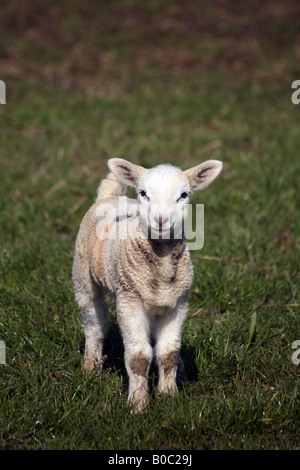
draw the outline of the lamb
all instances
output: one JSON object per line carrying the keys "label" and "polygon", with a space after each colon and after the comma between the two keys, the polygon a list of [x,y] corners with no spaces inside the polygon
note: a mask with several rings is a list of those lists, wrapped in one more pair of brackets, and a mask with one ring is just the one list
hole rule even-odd
{"label": "lamb", "polygon": [[[159,371],[158,390],[162,393],[173,395],[177,393],[176,377],[177,367],[183,364],[180,355],[182,328],[188,312],[188,294],[193,282],[193,268],[184,235],[184,223],[191,194],[208,186],[219,174],[222,168],[222,161],[210,160],[184,171],[170,164],[161,164],[149,170],[120,158],[111,158],[108,162],[110,173],[99,185],[97,198],[82,220],[76,242],[72,275],[76,300],[82,311],[82,318],[85,336],[84,370],[88,372],[103,363],[103,344],[107,333],[109,314],[105,296],[108,291],[115,297],[117,317],[123,339],[125,365],[129,379],[128,403],[137,411],[143,410],[148,401],[148,374],[151,361],[155,356]],[[134,187],[137,192],[137,200],[126,198],[126,186]]]}

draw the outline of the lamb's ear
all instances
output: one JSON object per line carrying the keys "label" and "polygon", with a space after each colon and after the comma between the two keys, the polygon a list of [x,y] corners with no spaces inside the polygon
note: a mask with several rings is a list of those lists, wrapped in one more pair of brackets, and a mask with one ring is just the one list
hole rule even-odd
{"label": "lamb's ear", "polygon": [[196,166],[184,171],[184,173],[188,178],[192,191],[199,190],[203,189],[213,182],[216,177],[218,176],[222,169],[223,163],[218,160],[208,160]]}
{"label": "lamb's ear", "polygon": [[108,160],[108,166],[111,171],[121,183],[136,188],[141,177],[147,170],[141,166],[139,166],[120,158],[113,158]]}

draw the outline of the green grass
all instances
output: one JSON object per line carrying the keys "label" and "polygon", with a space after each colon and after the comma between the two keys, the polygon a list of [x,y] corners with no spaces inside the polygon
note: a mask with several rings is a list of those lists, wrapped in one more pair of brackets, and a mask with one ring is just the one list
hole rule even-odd
{"label": "green grass", "polygon": [[[221,0],[197,9],[191,1],[183,12],[179,2],[147,2],[146,6],[130,1],[101,3],[102,7],[85,7],[78,1],[78,11],[68,2],[29,14],[25,1],[21,9],[6,6],[3,25],[6,34],[0,50],[7,62],[0,77],[7,83],[7,105],[0,105],[0,338],[6,345],[6,366],[0,364],[0,448],[8,449],[300,449],[299,366],[292,363],[292,342],[300,339],[299,308],[299,243],[300,107],[291,104],[291,84],[300,74],[294,41],[298,31],[294,28],[292,2],[264,28],[263,10],[224,4]],[[81,219],[93,201],[99,181],[105,174],[107,157],[120,156],[149,167],[164,161],[186,168],[211,157],[224,160],[223,176],[209,189],[193,196],[193,203],[205,203],[205,240],[203,250],[191,252],[195,271],[194,283],[190,296],[190,314],[183,331],[182,352],[189,378],[183,385],[177,398],[159,397],[155,385],[155,375],[151,375],[152,399],[144,415],[132,415],[127,406],[127,379],[124,367],[122,345],[112,303],[111,333],[105,349],[109,357],[103,372],[84,377],[81,371],[84,341],[79,310],[74,300],[71,273],[75,239]],[[44,67],[48,63],[56,70],[56,82]],[[277,41],[275,31],[282,31],[284,41]],[[55,37],[51,28],[60,32]],[[38,31],[41,41],[34,39]]]}

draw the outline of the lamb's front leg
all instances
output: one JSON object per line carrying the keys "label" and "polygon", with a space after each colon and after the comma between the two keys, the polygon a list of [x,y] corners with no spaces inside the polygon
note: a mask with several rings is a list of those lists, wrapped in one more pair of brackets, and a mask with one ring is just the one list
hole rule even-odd
{"label": "lamb's front leg", "polygon": [[157,318],[156,327],[156,347],[155,345],[156,358],[159,369],[159,375],[158,390],[163,393],[171,394],[173,395],[177,393],[176,376],[181,344],[182,327],[188,312],[188,302],[186,298],[179,302],[176,308],[168,314]]}
{"label": "lamb's front leg", "polygon": [[117,297],[117,315],[123,338],[125,353],[124,351],[125,365],[129,378],[129,388],[128,401],[135,406],[135,411],[141,411],[148,400],[148,373],[152,357],[152,348],[149,341],[149,320],[143,310],[141,300],[128,294],[123,294]]}

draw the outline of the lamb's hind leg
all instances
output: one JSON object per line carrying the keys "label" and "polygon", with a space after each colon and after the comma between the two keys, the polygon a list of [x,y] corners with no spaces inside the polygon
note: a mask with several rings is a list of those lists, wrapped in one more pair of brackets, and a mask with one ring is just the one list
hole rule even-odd
{"label": "lamb's hind leg", "polygon": [[102,289],[101,287],[94,285],[92,288],[92,296],[87,296],[81,299],[82,319],[85,336],[85,348],[83,369],[87,372],[93,370],[95,366],[102,366],[103,360],[103,347],[104,341],[108,328],[108,323],[109,313]]}

